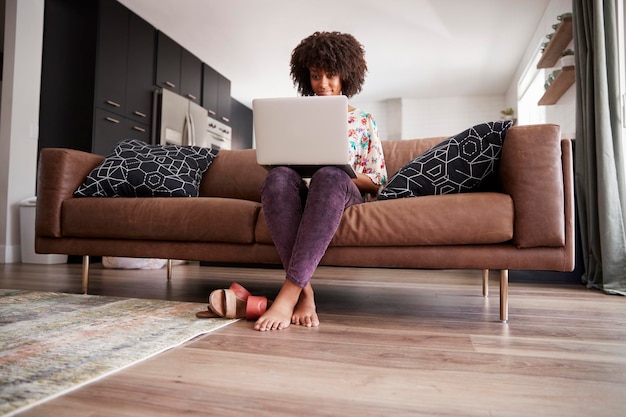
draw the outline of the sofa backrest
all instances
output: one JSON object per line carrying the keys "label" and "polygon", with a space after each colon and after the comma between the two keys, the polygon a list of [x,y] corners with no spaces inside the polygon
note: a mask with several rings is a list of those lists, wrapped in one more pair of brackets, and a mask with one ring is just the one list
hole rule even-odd
{"label": "sofa backrest", "polygon": [[[216,158],[204,175],[200,187],[200,196],[232,198],[238,198],[260,202],[261,187],[267,171],[256,163],[256,149],[247,149],[245,150],[221,150]],[[405,164],[420,154],[442,141],[445,137],[404,140],[387,140],[382,142],[387,168],[388,177],[390,177]]]}
{"label": "sofa backrest", "polygon": [[267,171],[256,163],[256,149],[247,149],[243,150],[220,150],[218,155],[205,173],[201,182],[199,192],[200,196],[231,198],[236,198],[260,202],[261,187]]}
{"label": "sofa backrest", "polygon": [[[256,149],[247,149],[245,150],[222,150],[204,175],[200,188],[200,195],[204,196],[245,199],[260,202],[261,187],[267,171],[256,163]],[[399,169],[413,159],[447,138],[446,136],[429,138],[397,140],[383,140],[382,144],[387,168],[388,179],[392,177]],[[527,138],[529,132],[535,129],[517,127],[513,129],[513,137],[520,136],[526,140],[531,140],[533,135]],[[537,128],[537,133],[546,131],[547,126],[543,125]],[[548,128],[549,133],[554,134],[553,129]]]}
{"label": "sofa backrest", "polygon": [[431,148],[445,139],[447,137],[435,137],[433,138],[401,140],[386,140],[382,141],[383,151],[387,169],[388,179],[406,164],[419,155]]}

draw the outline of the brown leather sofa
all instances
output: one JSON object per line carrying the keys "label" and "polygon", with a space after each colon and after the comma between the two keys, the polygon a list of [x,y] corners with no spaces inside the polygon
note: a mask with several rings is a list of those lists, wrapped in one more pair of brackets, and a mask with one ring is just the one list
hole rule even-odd
{"label": "brown leather sofa", "polygon": [[[483,292],[486,296],[488,269],[500,270],[500,320],[508,320],[508,270],[537,270],[572,271],[574,267],[574,203],[571,141],[560,139],[560,126],[547,124],[511,127],[503,144],[497,190],[377,201],[348,208],[321,264],[335,266],[437,269],[483,269]],[[279,260],[266,226],[260,201],[260,189],[266,171],[257,165],[254,150],[222,150],[203,177],[199,198],[74,198],[73,193],[92,169],[103,160],[102,156],[69,149],[48,148],[42,150],[39,163],[36,227],[36,253],[83,255],[83,290],[87,291],[89,256],[116,256],[195,260],[220,263],[255,264],[280,264]],[[389,177],[406,163],[445,138],[383,141]]]}

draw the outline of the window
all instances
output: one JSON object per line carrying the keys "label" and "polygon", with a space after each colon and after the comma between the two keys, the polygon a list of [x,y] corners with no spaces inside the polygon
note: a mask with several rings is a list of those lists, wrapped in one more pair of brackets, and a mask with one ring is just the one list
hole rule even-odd
{"label": "window", "polygon": [[538,98],[542,96],[545,90],[544,86],[545,82],[545,70],[536,68],[541,56],[541,50],[539,45],[533,56],[534,57],[528,64],[518,82],[518,125],[525,125],[546,123],[546,114],[545,107],[537,105]]}

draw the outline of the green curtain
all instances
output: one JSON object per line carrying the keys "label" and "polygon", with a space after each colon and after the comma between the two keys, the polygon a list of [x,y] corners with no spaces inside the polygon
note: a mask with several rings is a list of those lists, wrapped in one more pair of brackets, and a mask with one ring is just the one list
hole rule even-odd
{"label": "green curtain", "polygon": [[573,18],[575,53],[576,57],[577,103],[575,151],[575,180],[578,214],[580,224],[584,266],[583,282],[589,287],[598,288],[608,293],[626,295],[626,184],[623,160],[624,145],[621,131],[618,67],[618,38],[616,0],[573,0]]}

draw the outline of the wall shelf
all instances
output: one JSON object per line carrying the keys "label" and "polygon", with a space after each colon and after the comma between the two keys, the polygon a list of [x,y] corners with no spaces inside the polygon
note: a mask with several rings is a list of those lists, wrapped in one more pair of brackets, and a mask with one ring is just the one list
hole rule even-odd
{"label": "wall shelf", "polygon": [[563,51],[571,41],[573,39],[572,18],[569,17],[562,20],[555,33],[546,47],[537,65],[538,69],[554,67],[560,58]]}
{"label": "wall shelf", "polygon": [[566,91],[574,84],[575,78],[575,66],[569,66],[567,67],[563,67],[554,80],[546,90],[544,94],[537,104],[539,105],[550,105],[555,104]]}

